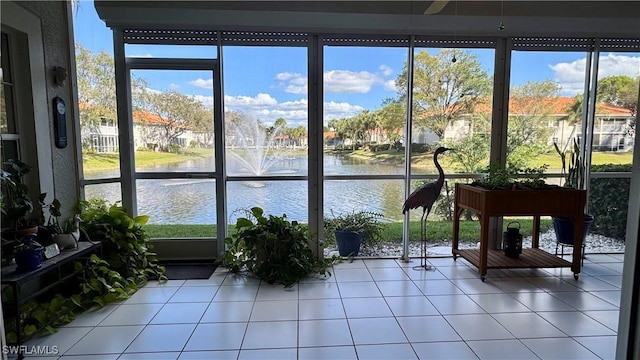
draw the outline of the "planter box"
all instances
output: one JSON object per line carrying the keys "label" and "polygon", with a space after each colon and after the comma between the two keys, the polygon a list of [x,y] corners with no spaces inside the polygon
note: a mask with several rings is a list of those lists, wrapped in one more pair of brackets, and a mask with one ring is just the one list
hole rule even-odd
{"label": "planter box", "polygon": [[[586,200],[586,191],[568,188],[556,187],[538,190],[489,190],[470,185],[456,184],[455,189],[454,222],[452,251],[454,258],[461,256],[469,261],[478,268],[483,282],[488,268],[543,267],[559,267],[570,266],[576,279],[580,271],[583,227],[584,217],[584,208]],[[500,251],[488,249],[489,218],[500,216],[533,216],[532,248],[523,250],[523,255],[518,259],[506,258]],[[541,215],[570,217],[574,225],[574,244],[573,261],[569,262],[538,249],[539,239],[539,220]],[[464,209],[475,212],[480,218],[481,231],[480,238],[480,250],[459,250],[459,217]],[[497,252],[500,256],[492,253]]]}

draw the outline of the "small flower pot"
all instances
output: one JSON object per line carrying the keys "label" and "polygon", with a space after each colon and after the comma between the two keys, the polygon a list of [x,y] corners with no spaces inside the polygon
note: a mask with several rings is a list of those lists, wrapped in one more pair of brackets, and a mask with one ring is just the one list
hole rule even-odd
{"label": "small flower pot", "polygon": [[32,271],[37,269],[41,266],[42,262],[42,248],[38,248],[36,249],[28,249],[19,251],[15,253],[15,259],[17,267],[17,272],[25,272]]}
{"label": "small flower pot", "polygon": [[363,239],[363,234],[361,233],[347,231],[335,230],[335,236],[340,256],[357,256]]}

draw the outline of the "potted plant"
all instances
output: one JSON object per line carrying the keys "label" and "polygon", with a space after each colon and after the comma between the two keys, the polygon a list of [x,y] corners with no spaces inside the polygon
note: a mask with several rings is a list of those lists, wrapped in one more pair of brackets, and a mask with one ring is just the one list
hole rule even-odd
{"label": "potted plant", "polygon": [[369,245],[380,240],[384,229],[383,224],[379,221],[383,216],[379,213],[368,211],[354,211],[342,214],[336,216],[332,210],[332,217],[325,219],[324,223],[325,237],[328,241],[335,240],[337,244],[340,256],[358,256],[361,244]]}
{"label": "potted plant", "polygon": [[[584,159],[581,157],[578,142],[574,138],[573,142],[572,151],[562,150],[554,142],[555,151],[560,155],[562,168],[561,173],[564,179],[564,187],[579,189],[584,189],[585,181],[584,175],[585,171]],[[568,245],[573,247],[574,239],[573,224],[569,218],[563,217],[557,217],[552,217],[557,243],[562,246]],[[593,215],[584,213],[583,241],[583,248],[585,243],[584,241],[589,231],[594,220]]]}
{"label": "potted plant", "polygon": [[38,229],[35,219],[33,219],[32,214],[34,210],[34,205],[29,193],[29,190],[23,179],[25,175],[31,171],[31,166],[14,159],[9,159],[4,164],[4,169],[0,170],[0,180],[2,189],[1,206],[1,221],[3,229],[3,236],[8,240],[19,240],[24,236],[28,234],[36,234]]}
{"label": "potted plant", "polygon": [[61,209],[61,204],[59,200],[55,199],[50,203],[46,203],[44,202],[46,195],[42,193],[39,200],[43,209],[48,209],[49,217],[45,224],[39,232],[39,237],[43,234],[48,234],[45,237],[49,238],[58,245],[59,250],[77,248],[80,235],[80,223],[81,219],[79,215],[75,214],[71,217],[61,222],[58,218],[62,216]]}
{"label": "potted plant", "polygon": [[337,259],[332,257],[327,259],[316,257],[309,246],[310,236],[307,226],[295,221],[289,221],[285,214],[278,216],[271,215],[265,216],[262,209],[254,206],[246,217],[237,218],[234,234],[225,240],[227,248],[223,261],[223,265],[228,268],[230,272],[235,273],[246,271],[269,283],[279,283],[288,287],[292,286],[301,279],[313,274],[330,275],[327,268]]}

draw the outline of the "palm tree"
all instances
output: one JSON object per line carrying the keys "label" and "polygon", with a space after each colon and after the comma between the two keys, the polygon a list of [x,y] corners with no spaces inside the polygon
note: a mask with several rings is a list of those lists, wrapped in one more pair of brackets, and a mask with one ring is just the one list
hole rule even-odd
{"label": "palm tree", "polygon": [[584,99],[582,93],[574,97],[575,102],[566,109],[567,113],[561,120],[567,121],[567,123],[571,128],[571,132],[566,142],[562,147],[563,153],[571,143],[576,131],[577,126],[582,123],[583,117],[583,103]]}

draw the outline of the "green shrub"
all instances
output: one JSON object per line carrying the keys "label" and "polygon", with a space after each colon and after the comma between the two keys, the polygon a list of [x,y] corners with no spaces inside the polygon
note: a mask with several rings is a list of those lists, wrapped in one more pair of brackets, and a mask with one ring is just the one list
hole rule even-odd
{"label": "green shrub", "polygon": [[[593,215],[595,219],[591,229],[592,233],[598,234],[624,241],[625,241],[630,183],[630,178],[597,178],[590,181],[589,212]],[[602,165],[592,165],[592,172],[627,172],[631,171],[631,164],[602,164]]]}

